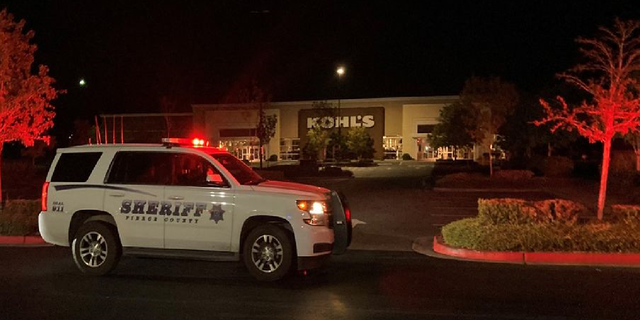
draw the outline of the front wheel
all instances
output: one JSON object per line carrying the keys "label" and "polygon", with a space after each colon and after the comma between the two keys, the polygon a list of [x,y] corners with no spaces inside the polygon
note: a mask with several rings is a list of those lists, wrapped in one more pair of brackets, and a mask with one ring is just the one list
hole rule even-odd
{"label": "front wheel", "polygon": [[117,238],[117,234],[113,228],[101,222],[93,221],[95,222],[89,222],[81,226],[75,236],[72,243],[72,248],[73,258],[77,267],[85,274],[97,276],[105,275],[114,269],[120,259],[121,253],[121,248]]}
{"label": "front wheel", "polygon": [[243,250],[243,258],[245,265],[250,273],[259,281],[274,281],[283,278],[290,270],[293,264],[294,253],[290,238],[285,230],[275,225],[268,224],[260,226],[252,230],[247,237],[244,243]]}

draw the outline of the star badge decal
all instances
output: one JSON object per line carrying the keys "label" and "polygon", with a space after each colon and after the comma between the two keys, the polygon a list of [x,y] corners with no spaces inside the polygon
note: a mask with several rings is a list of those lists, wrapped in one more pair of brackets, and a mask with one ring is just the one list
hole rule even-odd
{"label": "star badge decal", "polygon": [[222,205],[213,205],[212,209],[209,210],[210,216],[210,220],[216,221],[215,222],[217,225],[219,221],[223,221],[223,214],[226,212],[222,209]]}

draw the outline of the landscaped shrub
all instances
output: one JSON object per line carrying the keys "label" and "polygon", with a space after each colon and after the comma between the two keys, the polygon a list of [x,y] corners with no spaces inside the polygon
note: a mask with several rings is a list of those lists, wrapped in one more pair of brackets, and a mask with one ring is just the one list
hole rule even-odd
{"label": "landscaped shrub", "polygon": [[405,152],[402,156],[402,160],[414,160],[411,156],[410,154],[406,153]]}
{"label": "landscaped shrub", "polygon": [[628,221],[614,223],[594,222],[583,225],[569,225],[557,222],[524,224],[485,224],[474,218],[470,218],[453,222],[443,227],[442,232],[444,240],[447,245],[475,250],[498,251],[526,251],[530,252],[563,251],[606,252],[640,252],[640,223]]}
{"label": "landscaped shrub", "polygon": [[442,228],[442,234],[446,244],[452,246],[476,250],[501,251],[550,251],[559,250],[565,246],[565,242],[566,226],[558,223],[548,224],[489,224],[483,223],[478,219],[470,218],[453,222],[447,225]]}
{"label": "landscaped shrub", "polygon": [[576,222],[580,213],[585,213],[588,209],[583,205],[570,200],[556,199],[552,199],[533,202],[533,206],[536,210],[536,221],[543,222],[555,221],[572,224]]}
{"label": "landscaped shrub", "polygon": [[273,154],[268,158],[268,161],[274,162],[272,161],[278,161],[278,159],[277,155]]}
{"label": "landscaped shrub", "polygon": [[535,174],[531,171],[527,170],[499,170],[494,173],[494,178],[500,179],[511,180],[523,180],[532,178]]}
{"label": "landscaped shrub", "polygon": [[6,201],[4,208],[0,213],[0,235],[27,235],[36,233],[38,230],[38,215],[40,211],[40,200],[12,200],[10,201]]}
{"label": "landscaped shrub", "polygon": [[572,224],[576,222],[580,213],[584,213],[587,209],[582,205],[572,201],[560,199],[556,199],[537,201],[529,201],[521,199],[499,198],[501,199],[478,199],[478,219],[495,224],[518,224],[558,222],[568,224]]}
{"label": "landscaped shrub", "polygon": [[630,219],[640,221],[640,206],[634,205],[612,205],[611,215],[610,219],[615,221],[619,220]]}
{"label": "landscaped shrub", "polygon": [[566,200],[557,199],[538,201],[528,201],[520,199],[479,199],[478,217],[459,220],[446,225],[442,229],[442,234],[446,244],[451,246],[477,250],[498,251],[571,251],[604,252],[640,252],[640,206],[616,205],[612,207],[612,221],[594,221],[583,224],[576,223],[578,215],[587,209],[580,204]]}
{"label": "landscaped shrub", "polygon": [[549,177],[566,177],[570,176],[573,171],[574,167],[573,161],[567,157],[557,156],[553,156],[545,159],[545,162],[543,172],[544,176]]}
{"label": "landscaped shrub", "polygon": [[534,210],[528,203],[527,200],[506,198],[500,199],[478,199],[478,219],[484,222],[492,224],[515,224],[532,223],[535,213],[530,212]]}
{"label": "landscaped shrub", "polygon": [[631,150],[617,150],[611,152],[610,169],[610,174],[615,175],[627,175],[636,171],[636,157],[635,153]]}

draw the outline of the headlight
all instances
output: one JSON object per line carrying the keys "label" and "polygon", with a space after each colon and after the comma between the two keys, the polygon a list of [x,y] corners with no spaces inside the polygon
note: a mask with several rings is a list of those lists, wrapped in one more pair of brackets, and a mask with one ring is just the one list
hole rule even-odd
{"label": "headlight", "polygon": [[326,202],[322,201],[302,200],[298,200],[297,203],[298,208],[303,212],[303,218],[304,222],[310,225],[319,226],[324,225],[326,219],[327,207]]}

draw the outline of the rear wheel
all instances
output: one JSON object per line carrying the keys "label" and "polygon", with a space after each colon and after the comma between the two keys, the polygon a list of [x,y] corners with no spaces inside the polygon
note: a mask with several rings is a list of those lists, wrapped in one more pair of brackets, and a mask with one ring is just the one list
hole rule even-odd
{"label": "rear wheel", "polygon": [[72,242],[72,251],[74,260],[77,267],[85,274],[97,276],[105,275],[114,269],[120,258],[122,249],[118,241],[116,232],[113,227],[101,222],[93,221],[95,222],[89,222],[81,226],[75,236]]}
{"label": "rear wheel", "polygon": [[258,227],[252,230],[247,237],[244,243],[243,252],[243,258],[245,265],[250,273],[258,280],[263,281],[274,281],[283,278],[290,270],[293,264],[294,253],[291,240],[286,231],[276,225],[267,224]]}

